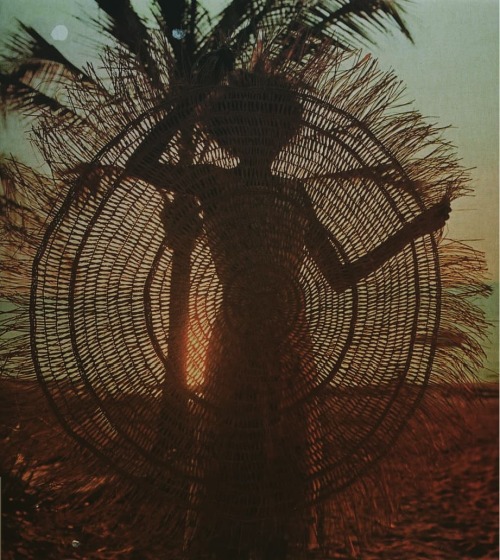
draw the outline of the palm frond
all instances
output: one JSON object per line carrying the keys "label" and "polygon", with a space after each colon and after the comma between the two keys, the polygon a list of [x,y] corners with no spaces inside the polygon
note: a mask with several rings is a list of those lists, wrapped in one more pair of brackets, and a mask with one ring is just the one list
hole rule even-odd
{"label": "palm frond", "polygon": [[0,72],[0,96],[2,116],[5,116],[6,112],[10,110],[18,112],[25,117],[33,117],[39,115],[43,110],[48,110],[54,115],[65,118],[70,122],[79,118],[77,114],[71,109],[60,102],[56,99],[42,92],[21,80],[18,75]]}
{"label": "palm frond", "polygon": [[274,0],[258,0],[251,2],[240,0],[234,0],[217,16],[217,22],[204,43],[206,49],[221,36],[231,36],[237,45],[241,46],[256,38],[257,28],[283,31],[281,35],[289,40],[291,31],[303,29],[311,36],[330,39],[336,45],[343,48],[351,48],[362,43],[373,42],[372,35],[377,32],[388,31],[395,25],[410,41],[411,36],[403,20],[401,3],[390,0],[331,0],[304,2],[293,0],[278,1]]}
{"label": "palm frond", "polygon": [[180,75],[185,76],[189,75],[194,59],[194,52],[198,43],[197,30],[199,8],[198,3],[194,0],[188,3],[187,0],[155,0],[153,8],[157,20],[172,50],[176,66],[175,70]]}
{"label": "palm frond", "polygon": [[374,32],[389,31],[392,25],[396,25],[399,29],[408,39],[412,40],[411,35],[400,14],[402,12],[401,3],[390,0],[328,0],[321,2],[315,2],[311,7],[300,10],[299,17],[302,24],[316,34],[318,33],[331,37],[343,46],[348,47],[353,46],[354,40],[372,41],[371,36]]}
{"label": "palm frond", "polygon": [[18,21],[20,31],[9,37],[4,45],[6,54],[3,58],[3,68],[15,69],[17,77],[23,74],[36,76],[38,80],[46,83],[65,78],[73,80],[77,77],[87,83],[95,85],[91,77],[83,70],[75,65],[54,46],[46,40],[33,28]]}
{"label": "palm frond", "polygon": [[[233,0],[227,7],[223,9],[217,17],[217,22],[213,27],[211,33],[206,37],[204,43],[206,49],[214,48],[221,39],[231,36],[231,39],[240,44],[246,43],[250,37],[256,36],[257,30],[257,26],[261,20],[275,10],[277,5],[283,4],[274,0],[256,0],[252,2],[248,2],[244,0]],[[289,3],[285,2],[279,12],[285,12],[290,10]]]}
{"label": "palm frond", "polygon": [[158,66],[150,51],[151,39],[148,28],[133,8],[130,0],[125,0],[119,3],[113,0],[95,0],[100,9],[105,12],[107,21],[103,22],[93,19],[94,22],[101,31],[102,29],[119,43],[123,45],[136,57],[155,86],[161,87],[161,83]]}
{"label": "palm frond", "polygon": [[0,110],[5,116],[6,110],[14,110],[22,113],[26,116],[32,116],[40,110],[48,109],[54,114],[63,115],[71,120],[76,114],[56,97],[56,88],[61,85],[65,87],[76,82],[83,88],[94,89],[106,97],[107,92],[99,81],[89,73],[75,65],[61,52],[46,40],[33,28],[18,21],[19,31],[8,38],[4,43],[5,54],[0,64],[0,92],[1,106]]}
{"label": "palm frond", "polygon": [[184,27],[187,5],[186,0],[155,0],[155,3],[159,11],[162,21],[168,30],[181,29]]}
{"label": "palm frond", "polygon": [[177,65],[177,70],[184,76],[188,75],[192,68],[197,63],[199,52],[199,45],[203,43],[205,38],[212,35],[212,20],[207,10],[196,0],[155,0],[153,6],[157,21],[164,33],[174,54]]}

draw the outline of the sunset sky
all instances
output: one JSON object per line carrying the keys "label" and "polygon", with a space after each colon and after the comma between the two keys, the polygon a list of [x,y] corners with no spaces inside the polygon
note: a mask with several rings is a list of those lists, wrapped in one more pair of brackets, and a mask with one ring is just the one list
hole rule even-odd
{"label": "sunset sky", "polygon": [[[383,69],[392,69],[407,85],[407,97],[421,113],[442,126],[453,125],[442,134],[456,146],[464,166],[470,169],[476,194],[455,203],[447,234],[450,238],[469,241],[474,247],[486,253],[491,279],[498,291],[498,196],[499,189],[498,166],[498,0],[414,0],[403,3],[406,9],[405,20],[414,38],[414,45],[394,29],[393,35],[376,35],[377,46],[368,45],[366,49],[378,58]],[[51,40],[73,60],[78,63],[84,61],[91,50],[83,27],[72,17],[84,13],[98,16],[91,0],[19,0],[15,2],[0,0],[0,33],[3,38],[13,28],[16,18],[35,27],[46,39]],[[22,143],[22,134],[11,125],[0,146],[2,153],[28,153],[29,145]],[[219,0],[207,0],[203,3],[212,14],[218,12],[227,2]],[[497,335],[494,335],[496,352],[490,353],[490,367],[494,367],[498,354]],[[490,315],[498,317],[498,298],[490,302]],[[142,10],[148,4],[147,0],[131,1]]]}

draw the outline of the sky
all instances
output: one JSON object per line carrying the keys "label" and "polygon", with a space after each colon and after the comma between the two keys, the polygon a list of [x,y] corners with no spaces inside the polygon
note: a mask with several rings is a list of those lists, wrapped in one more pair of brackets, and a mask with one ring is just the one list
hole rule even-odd
{"label": "sky", "polygon": [[[375,35],[376,45],[367,45],[366,50],[378,59],[382,69],[391,69],[407,84],[406,97],[425,116],[442,126],[452,125],[444,133],[445,138],[454,144],[464,166],[471,169],[475,196],[464,198],[454,203],[452,215],[447,227],[447,237],[467,241],[477,249],[485,252],[491,281],[497,289],[496,297],[489,302],[489,316],[498,323],[498,204],[499,182],[498,144],[499,56],[498,46],[499,0],[405,0],[404,5],[406,11],[405,20],[414,40],[413,44],[396,30],[391,34]],[[4,36],[13,26],[16,18],[35,27],[46,39],[51,40],[72,57],[77,63],[85,60],[91,49],[83,27],[72,17],[85,11],[97,16],[92,0],[16,0],[0,0],[0,36]],[[0,150],[4,152],[17,151],[22,141],[22,133],[11,126],[4,136]],[[211,14],[217,12],[227,3],[220,0],[206,0],[203,4]],[[490,366],[498,360],[497,334],[491,347],[496,347]],[[134,5],[143,11],[149,0],[133,0]]]}
{"label": "sky", "polygon": [[457,203],[450,221],[448,235],[454,239],[472,240],[475,247],[486,252],[492,279],[498,281],[498,198],[499,188],[498,165],[498,68],[498,0],[413,0],[408,6],[406,19],[414,40],[414,44],[401,38],[381,36],[373,52],[383,67],[393,68],[395,72],[406,84],[409,99],[415,100],[415,107],[424,115],[443,126],[449,125],[453,127],[444,132],[444,136],[455,145],[464,166],[471,169],[475,193],[474,198],[466,198]]}

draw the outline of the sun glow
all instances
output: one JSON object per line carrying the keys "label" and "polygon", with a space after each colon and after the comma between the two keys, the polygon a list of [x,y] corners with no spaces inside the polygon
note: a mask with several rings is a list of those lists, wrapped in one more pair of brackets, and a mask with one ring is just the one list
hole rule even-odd
{"label": "sun glow", "polygon": [[190,321],[188,328],[187,339],[187,346],[185,360],[186,383],[188,388],[192,390],[200,390],[203,386],[205,379],[205,372],[208,344],[207,337],[202,334],[208,329],[202,327],[198,321]]}

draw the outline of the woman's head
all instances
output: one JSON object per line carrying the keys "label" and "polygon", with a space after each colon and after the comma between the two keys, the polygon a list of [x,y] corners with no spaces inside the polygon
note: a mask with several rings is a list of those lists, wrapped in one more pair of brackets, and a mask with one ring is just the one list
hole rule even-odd
{"label": "woman's head", "polygon": [[202,108],[201,119],[204,130],[226,150],[239,158],[241,163],[268,165],[297,132],[301,124],[302,114],[302,107],[292,86],[284,77],[267,72],[238,70],[229,74],[226,85],[220,87],[207,101]]}

